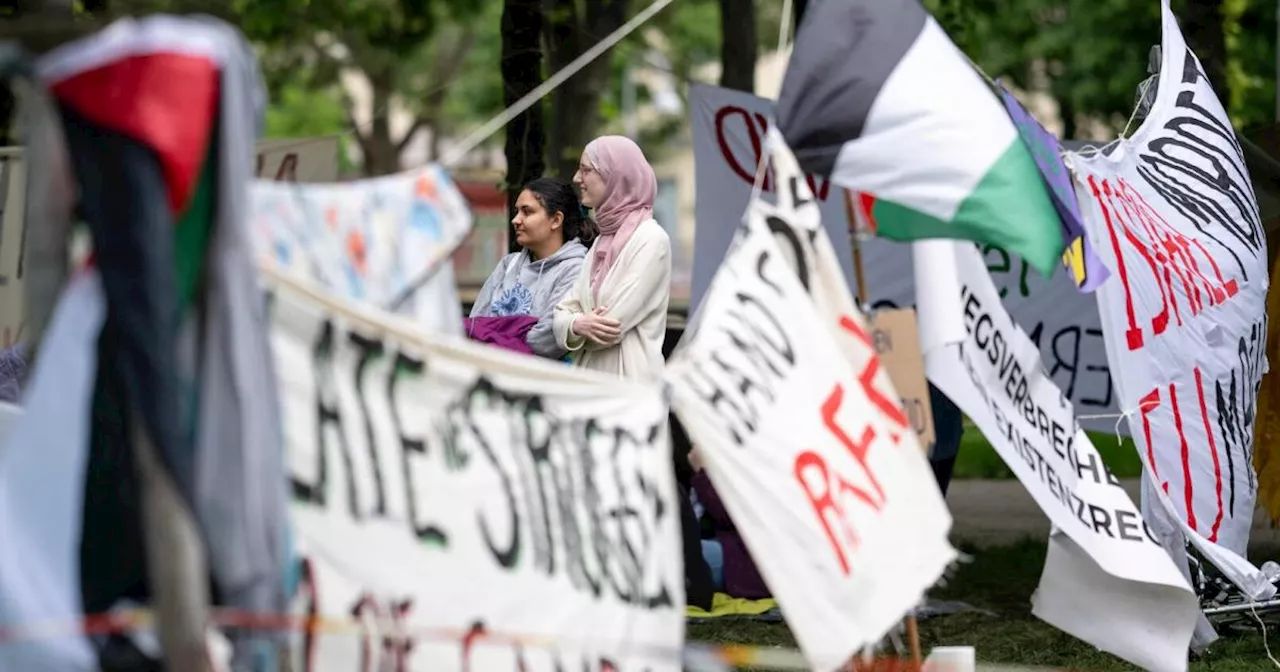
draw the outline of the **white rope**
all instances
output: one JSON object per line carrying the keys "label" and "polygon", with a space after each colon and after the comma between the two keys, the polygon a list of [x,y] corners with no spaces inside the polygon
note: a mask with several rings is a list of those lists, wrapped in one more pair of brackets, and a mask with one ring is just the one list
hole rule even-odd
{"label": "white rope", "polygon": [[1269,644],[1266,624],[1257,612],[1257,602],[1252,595],[1248,596],[1251,614],[1260,626],[1264,648],[1268,658],[1273,665],[1280,670],[1280,663],[1273,654]]}
{"label": "white rope", "polygon": [[[746,221],[751,206],[761,195],[763,188],[763,181],[765,177],[770,157],[770,153],[767,139],[763,139],[760,155],[753,182],[751,196],[742,216],[742,222]],[[776,52],[780,53],[785,46],[787,36],[790,31],[790,20],[792,12],[792,0],[784,0],[782,17],[781,18]],[[773,124],[776,120],[771,118],[768,123]]]}
{"label": "white rope", "polygon": [[651,5],[575,59],[540,85],[463,139],[442,162],[445,167],[452,167],[472,150],[516,117],[646,22],[675,0],[657,0]]}
{"label": "white rope", "polygon": [[[780,22],[777,50],[780,53],[786,44],[790,32],[792,15],[792,0],[784,0],[782,8],[782,14]],[[799,26],[796,26],[797,31]]]}

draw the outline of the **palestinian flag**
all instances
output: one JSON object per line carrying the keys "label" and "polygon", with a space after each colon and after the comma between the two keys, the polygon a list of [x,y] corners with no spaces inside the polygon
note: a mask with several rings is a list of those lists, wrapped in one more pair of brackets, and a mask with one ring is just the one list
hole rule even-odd
{"label": "palestinian flag", "polygon": [[842,0],[817,3],[809,10],[799,31],[776,109],[777,126],[806,172],[824,175],[854,193],[856,210],[869,228],[882,237],[902,241],[932,238],[956,238],[997,245],[1019,254],[1047,278],[1058,265],[1065,246],[1057,214],[1031,154],[997,98],[918,0]]}
{"label": "palestinian flag", "polygon": [[[139,433],[148,439],[161,467],[154,482],[169,483],[178,496],[162,515],[191,518],[199,531],[199,541],[177,545],[182,550],[202,543],[209,574],[199,582],[210,586],[214,604],[262,615],[286,612],[287,501],[282,436],[264,304],[246,224],[254,145],[264,98],[253,50],[232,26],[212,19],[157,16],[138,21],[122,20],[96,34],[45,54],[36,68],[56,107],[69,161],[46,163],[46,171],[64,168],[75,185],[75,210],[93,236],[91,269],[102,289],[95,296],[105,314],[100,333],[83,335],[97,342],[88,388],[54,391],[66,399],[92,399],[80,412],[89,429],[81,445],[7,446],[85,455],[84,491],[65,494],[69,501],[83,501],[80,520],[63,522],[79,534],[75,548],[42,550],[54,557],[73,552],[79,561],[71,574],[32,583],[79,596],[78,614],[103,614],[125,601],[146,605],[153,597],[144,538],[143,484],[134,444]],[[248,669],[255,658],[274,655],[272,637],[232,632],[237,669]],[[123,638],[92,639],[103,670],[140,653]],[[60,335],[51,331],[37,355],[36,367],[59,360]],[[57,181],[51,175],[33,175],[35,181]]]}

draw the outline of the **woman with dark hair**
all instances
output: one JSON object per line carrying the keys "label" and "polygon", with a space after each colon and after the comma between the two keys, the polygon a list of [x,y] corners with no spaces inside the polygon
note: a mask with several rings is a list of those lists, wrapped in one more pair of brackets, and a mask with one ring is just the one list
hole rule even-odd
{"label": "woman with dark hair", "polygon": [[518,197],[513,223],[517,242],[524,250],[504,256],[483,286],[467,320],[467,331],[470,338],[553,359],[563,359],[567,352],[557,341],[553,329],[553,313],[556,306],[572,289],[585,259],[588,246],[595,237],[595,226],[586,216],[573,187],[566,181],[553,178],[539,178],[528,183]]}

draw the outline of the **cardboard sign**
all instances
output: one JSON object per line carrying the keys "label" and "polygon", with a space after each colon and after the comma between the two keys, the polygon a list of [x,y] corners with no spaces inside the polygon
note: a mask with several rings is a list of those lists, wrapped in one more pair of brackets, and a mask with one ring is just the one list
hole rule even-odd
{"label": "cardboard sign", "polygon": [[340,148],[338,136],[274,139],[262,140],[257,143],[255,174],[259,179],[300,183],[334,182],[338,180],[339,169],[338,155]]}
{"label": "cardboard sign", "polygon": [[936,438],[927,383],[925,378],[923,356],[919,342],[916,317],[913,309],[879,310],[871,316],[872,340],[877,353],[888,373],[907,413],[911,425],[918,437],[920,444],[928,453]]}

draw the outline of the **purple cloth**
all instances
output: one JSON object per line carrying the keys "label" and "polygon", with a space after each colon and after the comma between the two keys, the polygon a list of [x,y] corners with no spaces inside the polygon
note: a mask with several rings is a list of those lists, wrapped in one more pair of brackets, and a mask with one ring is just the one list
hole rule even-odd
{"label": "purple cloth", "polygon": [[20,400],[22,382],[26,373],[26,363],[22,345],[18,344],[0,351],[0,401],[17,404]]}
{"label": "purple cloth", "polygon": [[1071,177],[1059,154],[1058,139],[1027,112],[1016,98],[1001,86],[999,94],[1022,139],[1032,154],[1060,218],[1067,250],[1063,261],[1081,293],[1092,292],[1109,278],[1110,272],[1095,253],[1084,228]]}
{"label": "purple cloth", "polygon": [[503,348],[530,355],[534,354],[526,340],[526,334],[539,322],[539,318],[527,315],[512,315],[510,316],[493,316],[465,318],[464,324],[468,337],[476,341],[492,344]]}
{"label": "purple cloth", "polygon": [[698,499],[704,509],[704,514],[711,519],[716,539],[722,545],[724,566],[724,592],[734,597],[746,599],[763,599],[772,597],[770,592],[751,557],[743,540],[733,523],[705,472],[700,470],[691,480]]}

